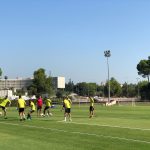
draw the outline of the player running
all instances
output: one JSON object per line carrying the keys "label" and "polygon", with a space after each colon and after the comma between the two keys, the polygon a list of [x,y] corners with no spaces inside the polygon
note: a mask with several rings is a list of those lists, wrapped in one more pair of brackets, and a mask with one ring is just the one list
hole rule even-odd
{"label": "player running", "polygon": [[28,112],[27,119],[30,120],[32,119],[31,115],[34,111],[35,113],[35,105],[33,101],[31,100],[29,100],[29,105],[31,108],[32,109]]}
{"label": "player running", "polygon": [[6,107],[9,102],[9,107],[11,104],[11,102],[8,98],[8,96],[5,96],[4,100],[0,103],[0,107],[1,107],[4,113],[4,119],[7,119],[7,108]]}
{"label": "player running", "polygon": [[43,101],[41,96],[39,96],[37,102],[37,116],[38,118],[41,114],[42,110]]}
{"label": "player running", "polygon": [[50,116],[52,116],[52,113],[50,111],[51,105],[52,107],[52,103],[51,99],[47,98],[46,99],[45,107],[43,112],[44,116],[46,115],[46,111],[47,111],[47,115]]}

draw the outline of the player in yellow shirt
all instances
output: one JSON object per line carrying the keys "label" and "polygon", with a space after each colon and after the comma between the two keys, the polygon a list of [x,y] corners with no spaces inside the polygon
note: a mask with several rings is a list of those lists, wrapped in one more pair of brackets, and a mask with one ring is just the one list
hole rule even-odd
{"label": "player in yellow shirt", "polygon": [[30,120],[32,119],[31,115],[34,111],[35,113],[35,105],[33,101],[31,100],[29,100],[29,105],[31,108],[32,109],[28,112],[27,119]]}
{"label": "player in yellow shirt", "polygon": [[67,119],[68,116],[70,122],[71,120],[72,122],[71,115],[71,100],[67,97],[66,96],[64,100],[65,110],[65,116],[64,121],[68,120]]}
{"label": "player in yellow shirt", "polygon": [[9,107],[11,105],[11,101],[7,98],[9,97],[7,95],[2,102],[1,101],[0,106],[4,112],[4,118],[7,119],[7,114],[6,107],[9,102]]}
{"label": "player in yellow shirt", "polygon": [[70,98],[67,96],[68,101],[69,101],[71,107],[72,102]]}
{"label": "player in yellow shirt", "polygon": [[91,97],[89,97],[90,103],[90,109],[89,107],[90,114],[89,118],[92,118],[94,115],[94,99]]}
{"label": "player in yellow shirt", "polygon": [[52,104],[52,100],[48,98],[46,98],[44,111],[43,110],[44,117],[46,115],[46,111],[47,111],[47,115],[50,116],[52,116],[52,113],[50,111]]}
{"label": "player in yellow shirt", "polygon": [[23,100],[20,94],[19,97],[17,104],[19,112],[20,120],[20,121],[25,120],[25,111],[24,113],[25,109],[26,103],[24,99]]}

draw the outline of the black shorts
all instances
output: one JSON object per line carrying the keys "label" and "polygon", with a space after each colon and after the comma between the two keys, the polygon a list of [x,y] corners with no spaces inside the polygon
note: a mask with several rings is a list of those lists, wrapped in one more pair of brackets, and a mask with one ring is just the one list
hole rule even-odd
{"label": "black shorts", "polygon": [[3,106],[0,106],[2,109],[3,110],[7,109]]}
{"label": "black shorts", "polygon": [[19,108],[19,113],[24,112],[24,108]]}
{"label": "black shorts", "polygon": [[71,112],[71,108],[65,108],[65,113],[70,113]]}
{"label": "black shorts", "polygon": [[89,110],[92,111],[94,111],[94,107],[92,106],[90,106]]}
{"label": "black shorts", "polygon": [[45,106],[44,110],[46,110],[52,107],[48,106]]}

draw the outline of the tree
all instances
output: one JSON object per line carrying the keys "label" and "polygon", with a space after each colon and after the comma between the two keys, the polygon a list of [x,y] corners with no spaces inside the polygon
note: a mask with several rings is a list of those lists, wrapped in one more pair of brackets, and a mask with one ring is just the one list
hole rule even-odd
{"label": "tree", "polygon": [[138,93],[138,89],[136,88],[138,88],[136,84],[130,84],[132,83],[128,84],[126,81],[122,86],[122,92],[121,96],[128,97],[133,97],[137,96]]}
{"label": "tree", "polygon": [[30,94],[36,94],[34,95],[39,94],[41,95],[42,94],[49,94],[49,96],[52,92],[52,81],[51,77],[47,77],[45,73],[45,70],[42,68],[38,69],[38,70],[34,72],[34,76],[33,83],[28,89]]}
{"label": "tree", "polygon": [[128,97],[128,85],[126,81],[123,85],[122,83],[122,92],[121,96]]}
{"label": "tree", "polygon": [[105,95],[104,91],[105,85],[103,84],[99,85],[97,85],[96,94],[97,96],[104,97]]}
{"label": "tree", "polygon": [[83,96],[87,96],[88,94],[88,86],[86,82],[81,82],[83,83],[79,83],[77,84],[75,89],[77,94]]}
{"label": "tree", "polygon": [[70,93],[74,91],[74,84],[72,80],[71,82],[71,78],[68,83],[66,83],[65,87],[65,91],[69,92]]}
{"label": "tree", "polygon": [[67,93],[62,89],[58,89],[56,93],[56,97],[59,98],[63,98],[63,97],[68,95],[68,93]]}
{"label": "tree", "polygon": [[141,60],[137,66],[138,74],[145,78],[146,76],[147,78],[149,83],[150,69],[150,57],[149,55],[148,60]]}
{"label": "tree", "polygon": [[150,83],[147,82],[147,81],[143,81],[139,83],[139,87],[140,91],[138,92],[140,92],[141,100],[145,100],[150,99]]}
{"label": "tree", "polygon": [[80,82],[82,83],[78,83],[74,86],[74,90],[78,95],[83,96],[95,96],[97,93],[97,87],[96,83],[92,83]]}
{"label": "tree", "polygon": [[0,79],[2,75],[2,69],[0,67]]}
{"label": "tree", "polygon": [[97,87],[96,83],[88,83],[88,96],[95,96],[97,91]]}
{"label": "tree", "polygon": [[133,97],[137,96],[138,92],[136,86],[136,84],[134,84],[130,83],[128,86],[128,97]]}
{"label": "tree", "polygon": [[[114,78],[112,77],[110,80],[110,96],[115,97],[116,96],[120,96],[121,94],[121,86],[119,82]],[[105,95],[108,95],[108,81],[105,86],[104,92],[105,90]]]}

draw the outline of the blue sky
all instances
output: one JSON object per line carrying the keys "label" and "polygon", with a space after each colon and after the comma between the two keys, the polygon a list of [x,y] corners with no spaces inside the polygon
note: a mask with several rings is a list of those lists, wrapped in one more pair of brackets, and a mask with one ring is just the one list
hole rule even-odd
{"label": "blue sky", "polygon": [[70,78],[74,83],[81,82],[94,82],[99,83],[107,81],[107,70],[106,59],[104,56],[104,51],[110,49],[111,51],[111,57],[109,58],[110,68],[110,77],[113,77],[121,83],[127,82],[132,83],[137,83],[136,77],[140,77],[137,73],[136,67],[140,60],[147,59],[150,54],[150,18],[149,20],[150,12],[150,0],[27,0],[23,1],[19,0],[6,0],[4,1],[0,0],[0,49],[1,55],[0,62],[0,66],[3,72],[3,76],[6,75],[10,78],[22,77],[25,78],[32,76],[34,71],[40,68],[44,68],[47,74],[51,73],[52,76],[62,76],[66,77],[66,83]]}

